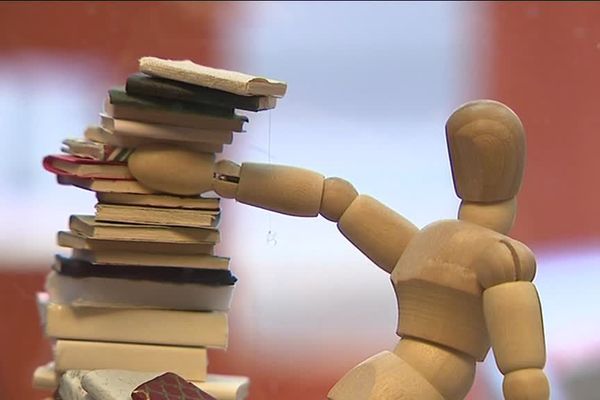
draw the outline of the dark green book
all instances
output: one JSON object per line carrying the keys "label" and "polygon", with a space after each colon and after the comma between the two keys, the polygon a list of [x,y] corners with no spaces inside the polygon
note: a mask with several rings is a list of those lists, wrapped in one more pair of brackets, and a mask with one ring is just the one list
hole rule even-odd
{"label": "dark green book", "polygon": [[183,102],[211,105],[221,107],[232,108],[250,111],[259,111],[273,109],[276,105],[276,100],[274,97],[262,96],[242,96],[218,90],[194,85],[182,82],[156,77],[151,77],[142,73],[137,73],[128,77],[126,84],[126,90],[128,94],[143,96],[148,96],[165,99],[176,100]]}
{"label": "dark green book", "polygon": [[145,122],[203,129],[229,130],[239,132],[243,131],[243,124],[249,120],[246,116],[236,114],[233,108],[217,107],[209,105],[169,100],[153,97],[143,97],[126,93],[122,87],[108,90],[108,100],[104,106],[104,112],[115,118]]}

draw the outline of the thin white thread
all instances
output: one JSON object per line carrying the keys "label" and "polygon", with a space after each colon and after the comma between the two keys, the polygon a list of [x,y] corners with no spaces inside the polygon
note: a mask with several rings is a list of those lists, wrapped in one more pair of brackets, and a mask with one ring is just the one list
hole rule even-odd
{"label": "thin white thread", "polygon": [[272,119],[272,110],[269,110],[269,114],[268,133],[268,163],[271,164],[271,139]]}
{"label": "thin white thread", "polygon": [[[276,233],[272,231],[272,215],[269,211],[268,216],[268,230],[266,240],[267,244],[273,247],[277,245]],[[271,142],[272,120],[272,110],[269,110],[268,134],[268,148],[267,146],[268,163],[271,164]]]}

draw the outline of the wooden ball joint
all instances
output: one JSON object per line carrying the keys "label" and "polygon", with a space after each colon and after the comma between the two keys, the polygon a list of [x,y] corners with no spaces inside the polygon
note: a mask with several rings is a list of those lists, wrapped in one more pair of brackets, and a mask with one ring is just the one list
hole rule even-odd
{"label": "wooden ball joint", "polygon": [[[461,400],[468,394],[474,379],[476,362],[484,360],[491,347],[494,352],[499,370],[504,375],[503,392],[506,400],[549,400],[549,385],[543,370],[546,358],[541,306],[533,281],[536,268],[534,255],[525,245],[507,236],[513,224],[516,211],[516,196],[520,188],[525,160],[525,139],[522,124],[512,110],[497,101],[481,100],[464,104],[451,115],[446,125],[446,134],[456,194],[462,199],[457,220],[441,220],[419,229],[405,218],[370,196],[359,194],[349,182],[339,178],[326,178],[312,171],[289,166],[221,161],[215,164],[210,155],[201,155],[182,148],[138,149],[131,158],[130,167],[132,174],[148,187],[170,193],[188,195],[213,190],[223,197],[232,198],[239,202],[290,215],[301,216],[323,216],[337,225],[341,233],[380,268],[389,273],[397,297],[399,314],[397,330],[400,340],[394,349],[377,354],[359,364],[340,379],[327,395],[329,400]],[[178,173],[174,179],[169,179],[168,173]]]}

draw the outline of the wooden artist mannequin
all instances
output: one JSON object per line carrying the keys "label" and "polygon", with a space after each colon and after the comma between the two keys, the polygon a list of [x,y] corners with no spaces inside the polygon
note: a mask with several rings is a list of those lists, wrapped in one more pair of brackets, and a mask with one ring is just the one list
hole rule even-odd
{"label": "wooden artist mannequin", "polygon": [[525,138],[520,120],[512,110],[497,101],[482,100],[465,104],[453,113],[445,126],[456,194],[462,199],[457,220],[445,220],[432,223],[420,230],[406,219],[371,197],[359,194],[349,182],[338,178],[325,178],[317,173],[299,168],[267,164],[244,163],[240,166],[229,161],[214,162],[213,155],[196,153],[181,148],[151,146],[139,149],[130,157],[129,166],[133,175],[148,187],[173,194],[188,195],[214,190],[222,197],[235,199],[239,202],[294,216],[322,216],[336,223],[342,234],[379,267],[389,273],[397,296],[399,313],[397,334],[401,337],[395,349],[376,354],[353,368],[331,390],[327,397],[332,400],[401,399],[428,400],[463,400],[473,384],[476,362],[485,359],[491,345],[499,368],[504,375],[503,389],[505,400],[545,400],[549,398],[549,385],[543,370],[546,357],[541,307],[536,289],[532,282],[536,268],[534,255],[526,246],[506,235],[513,225],[516,209],[516,197],[521,184],[525,158]]}

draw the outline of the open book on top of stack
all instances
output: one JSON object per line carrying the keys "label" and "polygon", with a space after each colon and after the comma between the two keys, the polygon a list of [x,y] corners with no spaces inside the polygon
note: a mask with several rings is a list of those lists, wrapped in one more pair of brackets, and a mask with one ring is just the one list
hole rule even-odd
{"label": "open book on top of stack", "polygon": [[130,75],[125,86],[110,89],[101,110],[98,125],[88,127],[81,137],[64,139],[60,154],[49,155],[42,160],[44,168],[57,176],[58,183],[96,192],[96,215],[70,215],[68,229],[57,233],[57,243],[70,253],[56,255],[46,282],[46,292],[37,296],[44,334],[55,340],[53,363],[39,368],[34,375],[34,386],[46,389],[56,389],[55,398],[63,400],[79,399],[100,400],[94,392],[79,392],[83,397],[77,397],[70,388],[74,377],[82,377],[96,370],[117,370],[121,376],[135,377],[134,381],[163,372],[172,372],[190,381],[217,399],[243,399],[247,395],[248,378],[209,374],[207,348],[226,349],[229,335],[227,316],[236,280],[229,269],[229,257],[215,254],[214,247],[221,239],[218,227],[221,215],[218,197],[207,196],[175,196],[157,192],[142,185],[129,172],[127,160],[137,147],[157,143],[177,145],[199,152],[219,153],[243,130],[248,118],[235,110],[260,111],[274,108],[278,97],[285,95],[286,83],[235,72],[204,67],[188,61],[174,61],[144,56],[140,61],[140,72]]}

